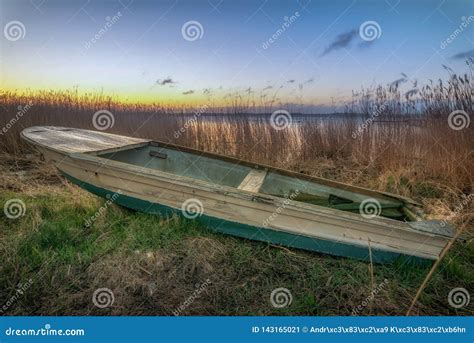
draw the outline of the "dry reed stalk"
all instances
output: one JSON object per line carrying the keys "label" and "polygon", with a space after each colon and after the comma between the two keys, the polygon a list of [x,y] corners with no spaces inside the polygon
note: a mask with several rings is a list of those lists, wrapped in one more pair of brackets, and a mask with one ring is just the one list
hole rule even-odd
{"label": "dry reed stalk", "polygon": [[417,292],[411,303],[410,307],[406,313],[406,317],[410,315],[415,305],[432,276],[437,268],[456,240],[457,240],[467,227],[470,221],[474,216],[473,214],[468,216],[466,221],[457,232],[455,235],[448,243],[440,254],[438,259],[435,262],[417,291]]}

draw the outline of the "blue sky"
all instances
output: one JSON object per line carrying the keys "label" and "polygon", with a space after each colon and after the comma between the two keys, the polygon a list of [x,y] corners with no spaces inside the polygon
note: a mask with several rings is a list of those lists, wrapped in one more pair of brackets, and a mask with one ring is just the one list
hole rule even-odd
{"label": "blue sky", "polygon": [[[24,38],[13,41],[1,36],[2,89],[69,89],[76,86],[83,91],[98,91],[140,101],[199,102],[210,97],[221,100],[226,94],[251,92],[257,98],[266,93],[268,98],[275,96],[279,101],[323,106],[342,101],[351,94],[351,90],[379,83],[388,83],[400,77],[400,72],[420,81],[448,76],[441,64],[449,66],[457,73],[467,72],[465,61],[452,56],[474,50],[474,17],[474,1],[460,0],[443,1],[415,0],[360,1],[356,0],[310,1],[219,1],[151,1],[125,0],[98,1],[2,0],[0,7],[2,28],[12,21],[20,21],[25,29]],[[202,29],[200,38],[190,41],[183,37],[182,26],[189,21],[198,22]],[[371,41],[362,40],[359,30],[362,24],[370,21],[377,24],[379,37]],[[452,41],[441,48],[442,43],[459,28],[463,21],[468,23]],[[104,34],[100,31],[115,15],[116,19]],[[292,15],[293,19],[283,32],[277,32]],[[272,43],[267,43],[272,36],[276,37]],[[100,38],[92,41],[97,34]]]}

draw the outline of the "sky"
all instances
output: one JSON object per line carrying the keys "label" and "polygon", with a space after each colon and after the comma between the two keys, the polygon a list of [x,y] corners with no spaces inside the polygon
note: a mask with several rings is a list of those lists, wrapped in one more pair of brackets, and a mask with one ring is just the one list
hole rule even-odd
{"label": "sky", "polygon": [[348,99],[352,90],[393,82],[405,74],[411,80],[446,79],[448,75],[443,64],[460,74],[467,72],[465,57],[474,54],[474,0],[356,0],[308,1],[223,0],[165,1],[114,0],[103,1],[0,0],[0,17],[3,33],[0,42],[1,70],[1,88],[10,90],[41,89],[63,90],[76,88],[84,92],[94,91],[117,96],[127,101],[156,102],[175,104],[200,103],[210,101],[214,104],[225,104],[238,94],[262,101],[273,99],[286,103],[300,103],[315,112],[323,111]]}

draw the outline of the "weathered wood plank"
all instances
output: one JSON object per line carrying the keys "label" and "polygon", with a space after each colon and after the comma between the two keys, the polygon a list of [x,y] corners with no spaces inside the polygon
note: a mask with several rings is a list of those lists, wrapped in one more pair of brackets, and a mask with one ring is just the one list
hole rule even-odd
{"label": "weathered wood plank", "polygon": [[252,192],[258,193],[264,181],[267,174],[267,170],[262,170],[252,169],[247,175],[238,187],[238,189],[247,191]]}

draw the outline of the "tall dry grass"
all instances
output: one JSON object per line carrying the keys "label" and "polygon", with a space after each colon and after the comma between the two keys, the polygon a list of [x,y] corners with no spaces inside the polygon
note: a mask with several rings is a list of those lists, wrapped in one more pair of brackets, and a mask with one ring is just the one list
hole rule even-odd
{"label": "tall dry grass", "polygon": [[[318,169],[317,162],[322,159],[343,160],[356,166],[359,171],[377,171],[380,175],[386,171],[403,169],[429,180],[453,187],[463,194],[472,192],[474,135],[473,124],[456,131],[449,124],[449,114],[456,110],[466,111],[470,120],[473,112],[472,61],[468,61],[469,72],[464,75],[457,75],[451,72],[448,81],[439,80],[420,87],[416,81],[406,79],[387,85],[354,92],[350,103],[346,104],[346,114],[312,116],[299,114],[293,114],[293,124],[282,130],[275,130],[270,123],[270,114],[248,115],[252,110],[252,102],[242,97],[234,103],[227,114],[206,105],[194,114],[188,110],[172,108],[157,104],[124,103],[115,98],[99,93],[80,94],[77,89],[66,91],[26,91],[20,92],[0,91],[0,122],[4,127],[0,141],[0,150],[5,153],[20,154],[28,149],[18,136],[23,128],[35,125],[50,125],[94,129],[92,118],[96,111],[105,109],[113,112],[115,123],[106,132],[160,140],[300,171],[310,168]],[[413,84],[408,92],[402,92],[402,82]]]}

